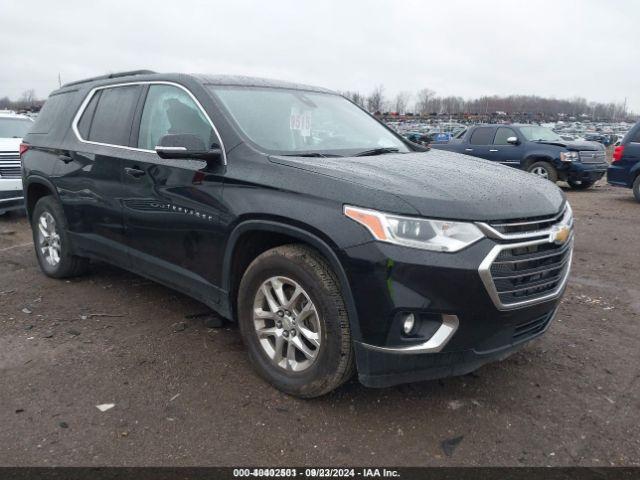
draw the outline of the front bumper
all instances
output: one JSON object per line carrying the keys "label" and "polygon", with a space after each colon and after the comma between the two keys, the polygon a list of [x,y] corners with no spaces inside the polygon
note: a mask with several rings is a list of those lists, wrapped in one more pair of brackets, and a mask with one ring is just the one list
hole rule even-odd
{"label": "front bumper", "polygon": [[589,164],[580,162],[570,163],[570,167],[566,171],[566,177],[564,180],[578,181],[595,182],[601,179],[605,174],[609,165],[606,163]]}
{"label": "front bumper", "polygon": [[4,179],[0,178],[0,214],[4,214],[5,212],[24,208],[24,197],[21,179]]}
{"label": "front bumper", "polygon": [[[344,253],[343,263],[346,267],[359,319],[355,342],[356,359],[360,381],[365,385],[376,387],[463,374],[473,371],[485,363],[505,357],[528,341],[544,333],[551,322],[564,287],[551,298],[513,309],[498,309],[479,273],[482,262],[495,250],[496,242],[487,238],[454,255],[424,251],[377,242],[373,242],[349,248]],[[419,343],[398,344],[399,339],[390,333],[396,328],[398,312],[413,312],[417,315],[455,316],[457,321],[455,331],[445,343],[430,351],[426,349],[415,353],[409,349]]]}

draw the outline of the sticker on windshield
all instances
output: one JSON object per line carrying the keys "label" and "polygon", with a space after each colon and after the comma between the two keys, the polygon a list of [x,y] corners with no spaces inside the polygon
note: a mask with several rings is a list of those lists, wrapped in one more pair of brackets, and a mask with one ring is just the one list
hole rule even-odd
{"label": "sticker on windshield", "polygon": [[300,113],[292,110],[290,117],[290,130],[295,131],[299,131],[301,136],[306,137],[311,136],[311,116],[310,112],[304,112]]}

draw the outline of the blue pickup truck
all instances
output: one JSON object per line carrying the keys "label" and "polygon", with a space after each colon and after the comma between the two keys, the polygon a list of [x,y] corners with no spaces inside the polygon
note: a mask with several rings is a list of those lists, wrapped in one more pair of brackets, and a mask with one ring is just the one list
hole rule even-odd
{"label": "blue pickup truck", "polygon": [[431,148],[446,150],[482,158],[525,170],[554,182],[561,180],[568,182],[572,188],[581,190],[589,188],[604,175],[608,167],[604,146],[596,142],[583,142],[565,141],[549,128],[535,125],[480,125],[470,127],[461,132],[447,143],[432,144]]}
{"label": "blue pickup truck", "polygon": [[609,184],[633,189],[636,200],[640,203],[640,121],[625,135],[619,146],[615,147],[612,163],[608,170],[607,179]]}

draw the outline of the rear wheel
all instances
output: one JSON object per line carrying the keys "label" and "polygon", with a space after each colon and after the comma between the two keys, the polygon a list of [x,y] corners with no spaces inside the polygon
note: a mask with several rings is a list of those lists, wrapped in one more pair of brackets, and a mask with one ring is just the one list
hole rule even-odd
{"label": "rear wheel", "polygon": [[32,233],[38,261],[41,269],[46,275],[55,278],[65,278],[80,275],[86,271],[88,264],[88,259],[73,255],[71,241],[68,234],[66,220],[61,205],[51,196],[45,196],[38,200],[34,208],[32,216]]}
{"label": "rear wheel", "polygon": [[635,180],[633,184],[633,192],[635,197],[638,202],[640,202],[640,175],[638,175]]}
{"label": "rear wheel", "polygon": [[247,346],[252,364],[259,374],[277,388],[289,394],[305,398],[317,397],[333,390],[350,378],[354,371],[353,349],[345,303],[339,288],[337,278],[329,265],[317,251],[302,245],[289,245],[271,249],[257,257],[247,269],[241,281],[238,296],[238,319],[243,340]]}
{"label": "rear wheel", "polygon": [[531,164],[527,169],[528,172],[538,176],[542,178],[547,179],[555,183],[557,181],[558,177],[556,169],[550,163],[543,161],[538,161]]}
{"label": "rear wheel", "polygon": [[569,184],[572,189],[579,190],[585,190],[589,188],[594,185],[595,182],[591,181],[584,181],[568,180],[567,183]]}

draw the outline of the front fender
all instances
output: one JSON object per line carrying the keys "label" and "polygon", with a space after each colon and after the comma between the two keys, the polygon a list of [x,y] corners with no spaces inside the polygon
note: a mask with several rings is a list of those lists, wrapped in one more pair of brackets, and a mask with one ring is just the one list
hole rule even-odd
{"label": "front fender", "polygon": [[358,341],[362,339],[355,303],[347,275],[336,253],[325,240],[316,235],[296,226],[272,220],[253,219],[243,221],[237,225],[231,233],[228,239],[223,261],[223,288],[228,294],[228,305],[233,304],[231,283],[233,256],[236,245],[243,234],[252,231],[263,231],[288,235],[314,247],[323,255],[332,267],[338,278],[348,314],[353,340]]}

